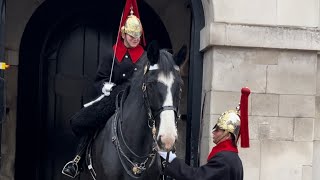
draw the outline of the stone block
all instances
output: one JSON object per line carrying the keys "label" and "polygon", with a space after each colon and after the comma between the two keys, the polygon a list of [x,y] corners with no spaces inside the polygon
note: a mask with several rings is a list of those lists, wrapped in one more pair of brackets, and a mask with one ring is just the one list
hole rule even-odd
{"label": "stone block", "polygon": [[267,93],[282,94],[292,94],[311,95],[315,95],[316,91],[316,75],[317,71],[316,67],[317,61],[315,52],[294,52],[284,51],[279,55],[278,65],[268,66],[267,71]]}
{"label": "stone block", "polygon": [[302,1],[298,0],[280,0],[282,1],[277,1],[277,24],[280,25],[293,26],[314,27],[318,27],[319,23],[319,15],[318,17],[319,11],[319,1],[317,0],[306,0]]}
{"label": "stone block", "polygon": [[260,151],[261,153],[260,146],[260,141],[258,140],[251,140],[250,143],[250,148],[239,148],[239,155],[242,161],[244,167],[253,168],[260,168],[260,158],[261,156]]}
{"label": "stone block", "polygon": [[15,162],[14,156],[9,155],[5,154],[1,154],[2,159],[1,160],[2,163],[1,164],[0,175],[0,179],[3,180],[14,180],[14,160]]}
{"label": "stone block", "polygon": [[[240,89],[236,92],[230,92],[214,91],[212,92],[211,97],[212,106],[210,109],[210,113],[213,114],[221,114],[226,111],[229,110],[236,110],[236,108],[238,105],[240,101],[241,93],[241,89]],[[249,116],[251,113],[251,96],[249,96],[249,108]]]}
{"label": "stone block", "polygon": [[214,51],[213,80],[213,90],[220,91],[229,91],[238,92],[243,87],[249,87],[252,92],[259,93],[265,93],[266,89],[266,65],[259,65],[251,63],[245,59],[245,55],[246,51],[237,49],[229,48],[216,48]]}
{"label": "stone block", "polygon": [[275,117],[271,117],[253,116],[250,122],[251,122],[257,121],[254,123],[258,123],[258,136],[260,140],[266,139],[279,140],[293,140],[293,118]]}
{"label": "stone block", "polygon": [[302,166],[302,180],[312,180],[312,166],[310,165],[308,166]]}
{"label": "stone block", "polygon": [[320,96],[320,56],[318,53],[317,60],[317,66],[316,81],[316,96]]}
{"label": "stone block", "polygon": [[218,23],[219,25],[220,26],[215,26],[213,25],[217,23],[209,23],[208,25],[203,28],[200,32],[200,50],[203,51],[204,51],[210,47],[213,43],[218,42],[221,44],[226,44],[225,24],[221,23],[222,24]]}
{"label": "stone block", "polygon": [[9,109],[16,108],[17,99],[17,95],[18,81],[17,83],[18,75],[18,67],[16,66],[11,66],[10,68],[6,70],[4,75],[5,79],[6,95],[6,99],[7,107],[11,108]]}
{"label": "stone block", "polygon": [[280,50],[270,49],[262,49],[252,48],[254,49],[249,48],[251,49],[246,49],[245,58],[248,63],[250,63],[259,65],[277,65],[278,63],[278,58],[280,54],[281,51]]}
{"label": "stone block", "polygon": [[312,167],[313,169],[312,174],[312,178],[313,176],[312,180],[318,180],[320,176],[320,152],[319,154],[320,150],[320,141],[314,141],[313,152],[313,158]]}
{"label": "stone block", "polygon": [[316,96],[315,99],[316,110],[314,111],[316,111],[314,123],[314,140],[320,140],[320,96]]}
{"label": "stone block", "polygon": [[[249,126],[249,134],[250,140],[258,140],[259,138],[259,136],[261,129],[259,129],[260,125],[260,121],[261,121],[258,117],[254,116],[250,116],[248,117],[249,123],[248,122]],[[268,131],[269,133],[269,130]]]}
{"label": "stone block", "polygon": [[257,180],[259,179],[260,169],[260,158],[261,156],[260,151],[261,153],[260,146],[260,141],[256,140],[251,140],[250,143],[250,148],[239,148],[239,155],[242,161],[244,170],[244,179],[247,180]]}
{"label": "stone block", "polygon": [[269,139],[278,140],[293,140],[293,118],[274,117],[254,116],[249,116],[249,131],[250,139],[255,140],[265,140]]}
{"label": "stone block", "polygon": [[226,44],[238,47],[260,47],[255,45],[265,46],[265,44],[264,44],[266,40],[264,40],[266,32],[270,28],[257,28],[257,26],[244,24],[226,24]]}
{"label": "stone block", "polygon": [[212,90],[212,86],[213,70],[213,48],[212,50],[208,50],[205,54],[204,52],[203,63],[203,71],[202,88],[203,90],[208,91]]}
{"label": "stone block", "polygon": [[279,104],[279,116],[290,117],[309,117],[314,118],[315,116],[315,97],[313,96],[293,95],[280,95]]}
{"label": "stone block", "polygon": [[209,153],[211,149],[209,147],[210,138],[206,137],[202,137],[201,139],[200,146],[200,165],[206,164],[207,162],[207,158]]}
{"label": "stone block", "polygon": [[211,131],[210,127],[213,125],[211,125],[212,119],[213,118],[212,115],[204,115],[202,122],[202,132],[201,136],[204,137],[210,137],[211,135]]}
{"label": "stone block", "polygon": [[269,1],[261,0],[257,0],[253,1],[249,0],[229,0],[227,1],[213,0],[214,6],[214,20],[217,22],[229,22],[233,23],[254,24],[272,24],[272,25],[276,24],[277,7],[276,0],[267,0]]}
{"label": "stone block", "polygon": [[252,115],[263,116],[278,116],[279,114],[279,95],[271,94],[252,94],[251,96],[252,108],[251,112]]}
{"label": "stone block", "polygon": [[11,65],[11,66],[15,65],[15,66],[19,65],[19,52],[14,50],[6,50],[6,60],[7,64]]}
{"label": "stone block", "polygon": [[295,118],[294,121],[294,141],[313,141],[314,129],[314,119],[312,118]]}
{"label": "stone block", "polygon": [[302,174],[302,166],[312,166],[313,146],[313,142],[301,142],[283,141],[261,140],[261,169],[260,180],[275,180],[284,179],[297,180],[301,180]]}
{"label": "stone block", "polygon": [[16,111],[13,107],[10,111],[6,116],[2,125],[1,149],[1,156],[0,175],[1,179],[13,180],[14,174],[14,164],[15,160],[16,144],[15,138],[16,132]]}
{"label": "stone block", "polygon": [[260,170],[261,169],[257,168],[243,167],[244,171],[244,180],[259,180],[260,176]]}
{"label": "stone block", "polygon": [[204,115],[208,115],[211,114],[211,109],[213,106],[213,101],[211,101],[213,94],[213,92],[211,91],[202,91],[202,104],[204,104],[203,110],[204,114]]}
{"label": "stone block", "polygon": [[[273,26],[260,26],[241,24],[231,24],[219,22],[208,22],[205,28],[207,32],[207,34],[211,33],[210,37],[218,37],[213,42],[205,39],[209,37],[204,33],[201,34],[201,50],[206,49],[211,46],[221,46],[244,47],[262,48],[283,49],[304,50],[311,50],[320,51],[320,33],[312,28],[308,28],[304,27],[300,28]],[[226,29],[223,31],[218,29]]]}

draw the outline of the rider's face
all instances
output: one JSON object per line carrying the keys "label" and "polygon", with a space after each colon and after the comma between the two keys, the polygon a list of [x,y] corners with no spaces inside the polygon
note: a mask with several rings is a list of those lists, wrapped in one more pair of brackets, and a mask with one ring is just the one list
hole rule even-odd
{"label": "rider's face", "polygon": [[134,48],[138,46],[140,42],[140,37],[136,38],[128,34],[122,34],[122,38],[124,39],[124,45],[128,48]]}

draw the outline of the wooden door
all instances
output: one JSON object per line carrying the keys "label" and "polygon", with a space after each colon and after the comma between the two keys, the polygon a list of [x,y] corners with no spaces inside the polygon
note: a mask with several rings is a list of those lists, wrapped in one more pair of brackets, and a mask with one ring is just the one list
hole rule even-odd
{"label": "wooden door", "polygon": [[[83,104],[91,100],[98,94],[93,85],[96,70],[100,60],[105,56],[110,55],[112,44],[112,33],[104,30],[103,33],[93,27],[85,26],[77,26],[72,31],[63,33],[58,36],[54,36],[52,41],[47,50],[49,53],[46,58],[48,66],[48,90],[47,123],[48,151],[46,159],[46,178],[54,180],[59,180],[68,179],[60,173],[64,164],[72,159],[75,153],[77,143],[77,139],[72,133],[69,121],[69,118],[83,106]],[[85,179],[86,175],[82,174],[79,179]]]}

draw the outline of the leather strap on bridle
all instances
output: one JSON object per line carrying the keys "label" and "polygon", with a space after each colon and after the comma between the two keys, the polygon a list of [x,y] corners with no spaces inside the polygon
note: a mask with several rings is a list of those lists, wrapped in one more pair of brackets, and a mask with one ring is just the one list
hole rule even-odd
{"label": "leather strap on bridle", "polygon": [[[126,91],[122,94],[122,98],[119,104],[119,97],[117,97],[116,102],[116,113],[112,122],[112,139],[113,143],[115,146],[119,159],[123,167],[129,176],[135,179],[141,178],[141,174],[145,172],[154,163],[156,156],[156,151],[154,143],[153,144],[152,148],[150,153],[144,156],[139,156],[131,150],[131,149],[127,144],[124,139],[122,131],[121,122],[120,122],[123,118],[122,119],[122,114],[123,110],[122,109],[124,101],[125,98],[124,98],[127,92]],[[132,155],[139,159],[145,159],[140,163],[133,162],[123,150],[121,146],[122,143],[125,147],[125,149],[129,151],[131,155]],[[131,172],[134,168],[139,171],[138,175]],[[129,169],[126,164],[125,161],[129,163],[132,167],[132,169]],[[145,165],[150,164],[147,166]]]}

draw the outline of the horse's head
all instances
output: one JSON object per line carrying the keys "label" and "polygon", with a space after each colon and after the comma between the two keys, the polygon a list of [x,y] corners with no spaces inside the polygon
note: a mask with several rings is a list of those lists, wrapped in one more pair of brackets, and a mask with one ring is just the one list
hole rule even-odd
{"label": "horse's head", "polygon": [[147,108],[149,120],[152,120],[153,132],[160,149],[168,151],[172,149],[178,136],[177,131],[176,122],[178,114],[178,109],[180,101],[182,88],[182,81],[179,70],[179,66],[183,63],[186,58],[186,48],[185,46],[181,48],[177,55],[173,55],[165,50],[159,50],[157,43],[151,43],[148,49],[147,54],[149,61],[148,65],[145,67],[144,76],[144,83],[143,87],[145,103],[148,107]]}

